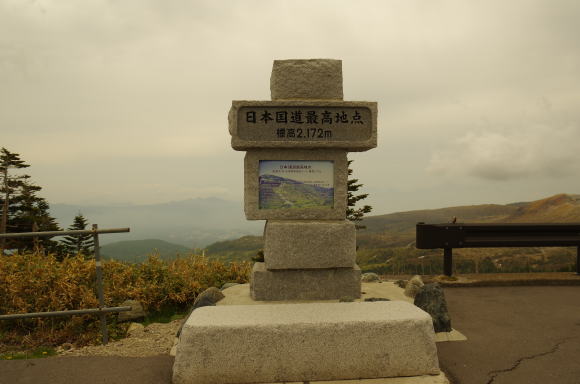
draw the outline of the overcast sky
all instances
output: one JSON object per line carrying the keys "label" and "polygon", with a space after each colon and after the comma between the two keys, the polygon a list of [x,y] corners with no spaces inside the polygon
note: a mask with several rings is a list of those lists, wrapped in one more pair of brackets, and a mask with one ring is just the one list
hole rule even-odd
{"label": "overcast sky", "polygon": [[0,0],[0,145],[19,154],[32,166],[27,170],[50,203],[132,204],[153,203],[212,196],[234,200],[242,200],[243,153],[231,150],[226,118],[232,100],[270,100],[269,81],[273,59],[330,58],[343,60],[344,99],[379,102],[379,146],[371,151],[353,154],[355,174],[364,185],[375,214],[469,204],[528,201],[559,193],[580,193],[580,2],[576,0],[421,1],[403,0],[355,1],[178,1],[156,0],[109,1],[46,1]]}

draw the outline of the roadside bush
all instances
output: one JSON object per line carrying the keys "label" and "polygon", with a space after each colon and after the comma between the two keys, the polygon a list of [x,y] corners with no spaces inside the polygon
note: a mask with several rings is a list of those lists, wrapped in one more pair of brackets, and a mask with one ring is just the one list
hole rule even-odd
{"label": "roadside bush", "polygon": [[[148,313],[171,309],[177,311],[183,310],[204,290],[211,286],[219,287],[226,282],[246,283],[251,268],[250,263],[224,263],[193,255],[168,262],[153,254],[145,263],[133,264],[111,261],[103,262],[104,293],[106,306],[118,306],[127,299],[139,300]],[[0,257],[0,314],[58,311],[98,307],[95,278],[95,261],[79,256],[68,257],[59,262],[54,255],[45,255],[41,253],[26,253]],[[66,342],[82,346],[100,340],[99,316],[80,315],[54,318],[38,318],[22,320],[0,321],[0,350],[19,345],[30,348],[40,345],[55,345]],[[116,324],[116,315],[112,313],[109,317],[111,335],[123,335],[122,328]]]}

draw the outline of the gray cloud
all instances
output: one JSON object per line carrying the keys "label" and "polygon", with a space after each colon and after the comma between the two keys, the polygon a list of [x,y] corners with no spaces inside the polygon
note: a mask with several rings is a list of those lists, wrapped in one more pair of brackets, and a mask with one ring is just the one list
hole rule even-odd
{"label": "gray cloud", "polygon": [[545,126],[536,126],[523,129],[513,132],[497,132],[487,131],[480,133],[469,133],[458,139],[450,146],[434,153],[428,166],[428,171],[438,175],[455,176],[469,176],[488,180],[499,181],[534,177],[551,178],[563,178],[574,174],[580,171],[580,129],[576,127],[560,128]]}
{"label": "gray cloud", "polygon": [[[580,2],[569,0],[555,0],[548,5],[544,0],[485,1],[441,0],[427,2],[416,0],[388,1],[244,1],[237,2],[144,0],[110,1],[89,0],[81,2],[40,0],[33,2],[0,0],[0,145],[22,154],[50,202],[73,202],[90,193],[90,200],[124,201],[129,194],[141,203],[211,195],[239,198],[242,190],[241,176],[233,178],[232,167],[241,172],[241,154],[232,154],[227,131],[227,112],[233,99],[268,99],[272,59],[325,57],[342,59],[346,99],[379,101],[379,148],[356,156],[358,171],[378,212],[423,205],[413,192],[429,186],[431,207],[444,205],[447,188],[467,192],[485,202],[505,196],[484,194],[477,180],[520,180],[520,185],[509,185],[516,199],[526,199],[532,189],[542,194],[571,191],[579,184],[570,178],[576,170],[570,164],[579,163],[574,146],[578,141],[580,86],[578,79],[580,56],[576,36],[580,36]],[[163,176],[162,182],[148,180],[147,169],[154,169]],[[442,175],[468,175],[472,177],[440,181]],[[98,167],[104,163],[112,175]],[[74,173],[75,187],[68,186]]]}

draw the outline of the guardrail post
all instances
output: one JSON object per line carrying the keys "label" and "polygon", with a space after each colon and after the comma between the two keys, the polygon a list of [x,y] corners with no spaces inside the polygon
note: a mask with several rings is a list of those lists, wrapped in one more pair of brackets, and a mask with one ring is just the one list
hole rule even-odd
{"label": "guardrail post", "polygon": [[444,274],[447,276],[452,276],[452,270],[453,266],[452,257],[452,248],[444,248]]}
{"label": "guardrail post", "polygon": [[[102,310],[104,306],[104,297],[102,275],[102,266],[100,257],[98,232],[98,224],[93,224],[92,228],[93,228],[94,251],[96,270],[96,282],[99,304],[99,309]],[[103,311],[100,315],[101,327],[103,339],[103,345],[106,345],[108,342],[108,331],[107,324],[106,315]]]}

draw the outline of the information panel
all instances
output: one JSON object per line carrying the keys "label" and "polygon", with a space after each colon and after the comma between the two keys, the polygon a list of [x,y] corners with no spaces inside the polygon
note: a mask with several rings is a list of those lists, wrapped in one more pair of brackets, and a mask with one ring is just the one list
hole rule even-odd
{"label": "information panel", "polygon": [[333,208],[334,202],[334,161],[315,161],[289,160],[285,161],[273,160],[259,160],[259,209],[293,209],[316,208]]}

